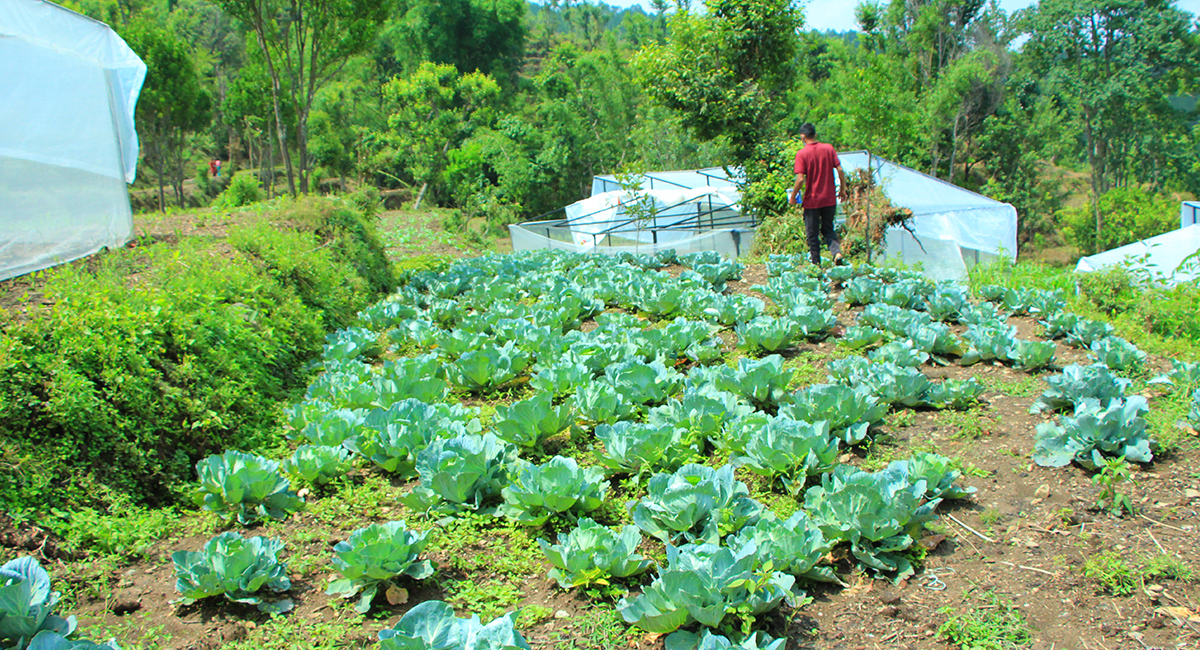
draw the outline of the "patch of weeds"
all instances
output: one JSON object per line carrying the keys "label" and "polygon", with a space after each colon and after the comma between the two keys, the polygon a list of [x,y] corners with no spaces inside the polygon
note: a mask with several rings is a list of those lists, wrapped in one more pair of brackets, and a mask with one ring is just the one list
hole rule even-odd
{"label": "patch of weeds", "polygon": [[1154,407],[1145,415],[1147,434],[1159,445],[1155,455],[1159,457],[1169,456],[1183,450],[1196,447],[1198,442],[1187,427],[1179,426],[1180,422],[1185,420],[1191,406],[1191,391],[1182,391],[1176,390],[1154,401]]}
{"label": "patch of weeds", "polygon": [[1055,513],[1055,516],[1062,525],[1067,526],[1073,525],[1076,517],[1075,511],[1071,508],[1067,507],[1063,507]]}
{"label": "patch of weeds", "polygon": [[[1022,613],[1009,601],[1002,601],[991,591],[982,596],[989,603],[950,618],[938,628],[938,635],[948,642],[966,650],[1006,650],[1017,648],[1029,647],[1032,643],[1031,631]],[[943,608],[938,612],[948,614],[953,613],[953,608]]]}
{"label": "patch of weeds", "polygon": [[1194,580],[1195,576],[1193,568],[1178,557],[1163,554],[1149,558],[1143,570],[1143,575],[1148,579],[1167,579],[1185,582],[1190,582]]}
{"label": "patch of weeds", "polygon": [[1013,378],[991,375],[978,376],[977,378],[985,387],[987,391],[1001,393],[1015,397],[1030,397],[1040,394],[1044,389],[1043,382],[1037,378],[1026,374]]}
{"label": "patch of weeds", "polygon": [[977,440],[990,435],[994,432],[993,428],[994,420],[983,415],[973,408],[969,411],[955,411],[947,410],[939,412],[935,417],[939,424],[954,429],[954,437],[958,439],[971,440]]}
{"label": "patch of weeds", "polygon": [[142,650],[158,650],[162,648],[171,648],[176,646],[171,636],[165,629],[165,625],[151,625],[148,616],[145,612],[139,612],[134,615],[112,618],[112,622],[102,621],[93,625],[81,626],[75,637],[95,640],[100,642],[110,639],[117,640],[122,648],[138,648]]}
{"label": "patch of weeds", "polygon": [[1085,577],[1095,581],[1103,591],[1116,596],[1124,596],[1132,594],[1139,585],[1139,578],[1137,573],[1118,553],[1111,551],[1103,551],[1086,559],[1083,571]]}
{"label": "patch of weeds", "polygon": [[792,391],[824,381],[827,376],[824,364],[826,356],[807,351],[798,354],[794,357],[786,360],[783,367],[794,372],[791,380],[788,385],[788,390]]}
{"label": "patch of weeds", "polygon": [[345,529],[359,528],[385,516],[384,509],[396,503],[402,490],[391,485],[386,477],[375,474],[363,474],[361,485],[351,479],[344,480],[337,483],[335,491],[327,497],[310,501],[306,510],[322,523]]}
{"label": "patch of weeds", "polygon": [[872,441],[867,449],[867,453],[861,465],[864,470],[871,471],[878,471],[883,469],[892,461],[908,457],[906,451],[889,438],[883,437],[878,437]]}
{"label": "patch of weeds", "polygon": [[556,630],[548,640],[552,647],[559,647],[558,643],[572,642],[572,647],[581,650],[609,650],[616,648],[635,647],[645,634],[632,627],[627,626],[618,612],[610,605],[601,605],[587,610],[573,620],[569,627],[561,631]]}
{"label": "patch of weeds", "polygon": [[46,523],[48,527],[65,540],[67,548],[76,551],[91,551],[106,555],[115,555],[129,558],[144,557],[153,543],[169,536],[178,523],[180,517],[174,508],[149,509],[130,504],[127,498],[119,498],[109,508],[109,512],[104,513],[88,507],[67,511],[52,509],[54,518]]}
{"label": "patch of weeds", "polygon": [[374,636],[364,631],[364,618],[349,609],[341,613],[345,618],[329,621],[293,616],[274,616],[268,621],[248,628],[246,635],[243,639],[221,646],[229,650],[338,650],[349,647],[365,647],[375,641]]}
{"label": "patch of weeds", "polygon": [[481,582],[474,579],[446,581],[443,585],[446,594],[445,601],[453,607],[479,615],[482,620],[489,621],[512,610],[514,606],[524,598],[524,594],[520,589],[502,581],[490,580]]}
{"label": "patch of weeds", "polygon": [[533,604],[522,607],[517,617],[515,625],[519,630],[527,630],[540,624],[552,618],[554,613],[551,609],[536,604]]}
{"label": "patch of weeds", "polygon": [[1001,521],[1003,515],[997,508],[987,508],[979,514],[980,523],[986,526],[991,526]]}
{"label": "patch of weeds", "polygon": [[485,515],[470,514],[461,516],[440,529],[435,529],[428,547],[446,553],[446,566],[468,573],[480,571],[490,574],[499,574],[521,579],[540,573],[542,557],[540,549],[527,530]]}
{"label": "patch of weeds", "polygon": [[886,419],[887,424],[894,428],[907,428],[913,426],[915,419],[915,412],[908,409],[904,409],[890,414]]}

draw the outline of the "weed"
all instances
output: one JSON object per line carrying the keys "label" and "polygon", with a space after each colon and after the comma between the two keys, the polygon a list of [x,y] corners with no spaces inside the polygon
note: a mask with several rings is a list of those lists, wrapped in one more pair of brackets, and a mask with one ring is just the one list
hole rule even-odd
{"label": "weed", "polygon": [[[939,627],[938,633],[941,638],[966,650],[1006,650],[1030,646],[1032,642],[1031,632],[1021,612],[1008,601],[1001,601],[992,591],[983,595],[989,604],[952,617]],[[939,612],[948,614],[952,612],[952,608],[944,608]]]}
{"label": "weed", "polygon": [[132,558],[144,556],[153,543],[168,536],[180,519],[174,508],[158,509],[149,509],[131,505],[127,496],[112,494],[109,512],[104,513],[91,508],[80,508],[70,512],[52,509],[56,519],[46,523],[59,535],[65,539],[67,547],[76,551],[95,551],[102,554],[124,556]]}
{"label": "weed", "polygon": [[1137,572],[1124,561],[1118,553],[1111,551],[1105,551],[1087,558],[1083,569],[1085,577],[1096,581],[1103,591],[1116,596],[1123,596],[1132,594],[1137,588],[1140,582]]}
{"label": "weed", "polygon": [[954,438],[969,440],[976,440],[991,435],[993,431],[992,425],[995,421],[982,415],[974,409],[970,411],[954,411],[948,410],[940,412],[936,417],[939,424],[955,429]]}
{"label": "weed", "polygon": [[515,625],[518,629],[525,630],[536,626],[553,617],[554,612],[550,609],[539,605],[534,604],[525,606],[520,609]]}
{"label": "weed", "polygon": [[636,629],[625,624],[620,614],[610,605],[602,604],[587,610],[577,617],[569,627],[563,630],[553,630],[548,641],[550,647],[571,647],[581,650],[608,650],[636,646],[645,634]]}
{"label": "weed", "polygon": [[880,438],[876,438],[870,445],[867,455],[862,464],[863,469],[870,471],[878,471],[886,467],[890,462],[897,460],[906,456],[904,450],[894,443],[888,440]]}
{"label": "weed", "polygon": [[445,602],[456,608],[465,610],[479,615],[482,620],[489,621],[510,611],[525,596],[521,590],[507,583],[495,580],[481,581],[469,578],[462,580],[454,580],[444,583],[443,587],[446,593]]}
{"label": "weed", "polygon": [[1135,514],[1135,508],[1128,495],[1120,491],[1120,486],[1127,482],[1134,486],[1129,463],[1122,456],[1114,458],[1104,458],[1099,472],[1092,477],[1092,483],[1101,487],[1101,492],[1095,507],[1108,510],[1111,514],[1119,516],[1126,512],[1131,515]]}
{"label": "weed", "polygon": [[907,428],[913,426],[915,419],[915,412],[911,410],[905,409],[896,412],[890,415],[887,419],[888,424],[894,428]]}
{"label": "weed", "polygon": [[1029,397],[1039,394],[1043,389],[1043,383],[1035,377],[1024,374],[1022,376],[1011,378],[995,375],[985,375],[978,378],[989,392],[997,392],[1016,397]]}
{"label": "weed", "polygon": [[93,625],[82,626],[75,637],[99,640],[108,639],[119,640],[123,647],[144,650],[156,650],[175,647],[170,634],[166,632],[164,625],[151,625],[146,612],[138,612],[137,615],[122,617],[106,617]]}
{"label": "weed", "polygon": [[385,508],[402,508],[395,505],[401,490],[391,485],[385,477],[374,474],[364,474],[359,485],[354,479],[347,479],[335,482],[336,491],[327,497],[310,501],[307,511],[321,523],[351,529],[361,527],[385,516]]}
{"label": "weed", "polygon": [[484,515],[471,514],[461,516],[440,529],[436,529],[430,539],[430,546],[446,553],[448,567],[469,573],[479,571],[523,580],[542,571],[542,557],[539,547],[526,530]]}
{"label": "weed", "polygon": [[1169,579],[1184,582],[1190,582],[1194,580],[1194,572],[1191,566],[1179,558],[1171,555],[1162,554],[1149,558],[1142,572],[1147,579]]}
{"label": "weed", "polygon": [[1002,514],[997,508],[987,508],[979,514],[979,519],[982,524],[986,526],[991,526],[999,522],[1002,518]]}
{"label": "weed", "polygon": [[1056,517],[1062,525],[1067,526],[1072,525],[1072,522],[1075,518],[1076,514],[1074,510],[1068,507],[1064,507],[1057,511],[1055,515]]}
{"label": "weed", "polygon": [[276,616],[259,625],[247,625],[246,638],[221,646],[230,650],[336,650],[349,647],[365,647],[375,640],[364,631],[364,619],[349,608],[339,608],[339,619],[326,621],[290,616]]}

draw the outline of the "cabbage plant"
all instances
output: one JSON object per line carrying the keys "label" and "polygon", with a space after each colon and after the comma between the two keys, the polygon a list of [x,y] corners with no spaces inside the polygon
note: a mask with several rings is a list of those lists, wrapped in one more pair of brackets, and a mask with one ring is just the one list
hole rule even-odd
{"label": "cabbage plant", "polygon": [[837,462],[839,445],[838,440],[830,435],[828,422],[822,420],[813,423],[782,418],[772,418],[765,426],[752,431],[745,444],[742,454],[732,458],[730,462],[743,465],[757,474],[779,479],[788,492],[794,495],[803,490],[807,477],[827,471]]}
{"label": "cabbage plant", "polygon": [[734,479],[734,468],[730,464],[717,469],[695,464],[689,464],[670,474],[662,473],[654,475],[647,484],[647,493],[640,501],[631,501],[626,504],[631,510],[634,524],[649,535],[668,543],[675,541],[681,537],[690,541],[701,540],[716,543],[722,538],[757,520],[765,508],[750,497],[746,484]]}
{"label": "cabbage plant", "polygon": [[[665,650],[785,650],[786,638],[775,639],[762,632],[756,632],[742,637],[740,641],[732,641],[723,635],[711,633],[707,628],[698,633],[685,630],[679,630],[667,636],[665,640]],[[846,269],[848,267],[832,267],[830,271]]]}
{"label": "cabbage plant", "polygon": [[1075,405],[1087,399],[1094,399],[1104,404],[1112,400],[1123,399],[1132,382],[1128,379],[1117,376],[1104,364],[1094,364],[1087,366],[1073,364],[1063,368],[1061,374],[1047,378],[1048,388],[1035,400],[1030,409],[1031,414],[1049,410],[1062,411],[1074,409]]}
{"label": "cabbage plant", "polygon": [[740,395],[759,408],[774,406],[782,400],[795,373],[793,369],[783,367],[783,358],[778,355],[771,355],[758,360],[744,358],[738,359],[738,365],[728,379],[719,382],[715,387]]}
{"label": "cabbage plant", "polygon": [[800,335],[797,325],[789,318],[779,318],[768,316],[759,316],[748,322],[738,325],[735,329],[738,339],[737,348],[754,353],[772,353],[789,348]]}
{"label": "cabbage plant", "polygon": [[752,542],[758,546],[760,556],[771,563],[775,569],[799,578],[825,582],[840,582],[830,566],[819,566],[824,556],[834,547],[834,542],[826,540],[820,529],[801,509],[785,520],[768,511],[755,523],[742,528],[731,541],[730,545],[736,547],[745,546]]}
{"label": "cabbage plant", "polygon": [[421,483],[400,499],[405,505],[418,512],[448,515],[463,510],[485,511],[488,503],[499,497],[502,489],[508,483],[507,466],[515,461],[517,454],[515,446],[504,443],[488,432],[482,435],[467,434],[448,439],[437,439],[418,454],[415,466]]}
{"label": "cabbage plant", "polygon": [[1052,341],[1037,341],[1015,340],[1009,352],[1009,358],[1017,369],[1028,371],[1038,370],[1049,366],[1055,360],[1056,346]]}
{"label": "cabbage plant", "polygon": [[650,632],[666,634],[692,622],[713,628],[724,627],[728,617],[749,618],[778,608],[784,601],[795,602],[794,577],[771,569],[761,556],[754,543],[738,547],[720,547],[713,544],[691,544],[681,547],[667,545],[668,564],[640,594],[632,599],[622,598],[616,607],[626,621]]}
{"label": "cabbage plant", "polygon": [[872,361],[881,363],[888,362],[901,366],[914,368],[920,366],[929,360],[929,354],[914,347],[910,341],[893,341],[869,352],[867,356]]}
{"label": "cabbage plant", "polygon": [[593,376],[591,371],[584,365],[576,362],[561,360],[557,363],[543,366],[537,370],[530,380],[530,386],[536,390],[547,393],[556,399],[572,394],[580,387],[590,382]]}
{"label": "cabbage plant", "polygon": [[323,485],[343,476],[352,468],[351,454],[349,450],[341,446],[300,445],[291,457],[282,463],[282,468],[285,473],[313,485]]}
{"label": "cabbage plant", "polygon": [[623,363],[619,363],[606,370],[605,380],[610,383],[619,395],[626,400],[635,404],[648,405],[662,404],[682,389],[684,384],[684,376],[673,369],[667,367],[660,361],[655,361],[648,364],[637,361],[629,361]]}
{"label": "cabbage plant", "polygon": [[429,405],[413,400],[404,400],[387,409],[378,409],[368,412],[360,434],[342,443],[349,449],[386,472],[409,478],[415,475],[415,461],[417,454],[437,438],[454,436],[477,432],[479,428],[478,420],[466,420],[463,414],[454,414],[442,410],[443,405]]}
{"label": "cabbage plant", "polygon": [[441,601],[425,601],[412,608],[392,628],[385,628],[379,632],[380,650],[533,650],[516,628],[516,611],[499,617],[484,626],[476,614],[467,619],[457,618],[452,607]]}
{"label": "cabbage plant", "polygon": [[326,595],[337,595],[347,599],[359,597],[354,609],[362,615],[368,612],[379,589],[391,588],[402,575],[420,581],[433,575],[435,568],[430,560],[418,558],[428,542],[428,531],[420,532],[407,529],[404,521],[393,521],[382,524],[375,524],[353,531],[348,539],[335,545],[332,563],[342,577],[331,581],[326,591]]}
{"label": "cabbage plant", "polygon": [[493,425],[498,438],[521,447],[540,449],[543,442],[547,439],[570,428],[574,420],[573,403],[569,400],[557,406],[553,406],[551,393],[539,393],[530,398],[518,401],[506,406],[502,405],[497,407]]}
{"label": "cabbage plant", "polygon": [[564,589],[594,585],[609,585],[612,578],[626,578],[644,573],[651,565],[651,561],[638,554],[637,549],[643,538],[637,526],[627,525],[618,532],[584,517],[579,519],[577,526],[568,533],[558,535],[558,543],[553,545],[540,538],[538,542],[546,558],[553,566],[548,575]]}
{"label": "cabbage plant", "polygon": [[536,526],[544,524],[551,516],[565,514],[573,519],[596,509],[603,503],[608,486],[602,469],[598,467],[580,467],[573,458],[555,456],[545,463],[537,465],[518,459],[508,470],[510,483],[502,489],[503,504],[499,506],[496,514],[520,523]]}
{"label": "cabbage plant", "polygon": [[713,440],[719,439],[725,423],[752,412],[755,410],[734,394],[716,389],[705,391],[693,387],[685,390],[679,399],[652,409],[647,413],[647,424],[654,426],[669,425],[678,429],[686,429],[694,440],[708,439]]}
{"label": "cabbage plant", "polygon": [[1000,324],[987,324],[983,325],[971,325],[964,334],[964,338],[969,342],[970,346],[966,353],[961,358],[960,363],[965,366],[983,361],[996,360],[1003,362],[1010,359],[1011,350],[1015,343],[1016,327]]}
{"label": "cabbage plant", "polygon": [[75,617],[63,618],[53,614],[61,593],[51,590],[51,581],[49,575],[32,556],[24,556],[5,563],[0,569],[0,646],[21,650],[36,637],[46,634],[69,636],[76,628]]}
{"label": "cabbage plant", "polygon": [[865,348],[875,344],[884,339],[885,333],[872,327],[856,325],[846,328],[845,333],[838,339],[838,343],[853,350],[857,350]]}
{"label": "cabbage plant", "polygon": [[1057,311],[1046,314],[1045,320],[1039,321],[1043,328],[1042,334],[1045,338],[1053,340],[1068,336],[1074,329],[1079,319],[1076,314],[1061,311]]}
{"label": "cabbage plant", "polygon": [[290,513],[302,509],[304,501],[289,489],[289,481],[279,471],[279,463],[262,457],[229,449],[222,455],[211,456],[198,462],[196,466],[200,484],[192,499],[198,506],[216,513],[224,519],[236,518],[242,525],[248,525],[265,518],[286,519]]}
{"label": "cabbage plant", "polygon": [[470,392],[479,393],[492,391],[513,380],[527,368],[530,362],[529,354],[515,347],[512,340],[501,347],[489,346],[467,352],[446,366],[447,375],[453,385]]}
{"label": "cabbage plant", "polygon": [[232,602],[254,605],[261,611],[275,613],[290,611],[294,605],[290,599],[267,601],[260,592],[267,590],[278,593],[289,590],[291,585],[286,565],[278,560],[278,553],[285,547],[281,540],[257,536],[248,539],[236,532],[230,531],[217,535],[208,541],[200,552],[178,551],[172,554],[177,579],[176,588],[183,596],[182,602],[186,605],[204,598],[221,595]]}
{"label": "cabbage plant", "polygon": [[975,487],[963,487],[956,484],[962,476],[954,461],[938,454],[922,452],[915,454],[908,459],[893,461],[888,466],[888,470],[893,470],[904,474],[910,483],[915,485],[919,481],[924,481],[925,487],[924,496],[929,499],[958,499],[965,498],[977,491]]}
{"label": "cabbage plant", "polygon": [[1200,387],[1200,362],[1192,363],[1171,358],[1172,369],[1166,373],[1156,376],[1146,383],[1153,384],[1163,383],[1175,387]]}
{"label": "cabbage plant", "polygon": [[1089,347],[1096,341],[1112,335],[1115,330],[1109,323],[1082,318],[1078,318],[1070,332],[1066,336],[1068,344],[1079,347]]}
{"label": "cabbage plant", "polygon": [[595,423],[612,423],[633,418],[638,412],[638,407],[625,399],[609,381],[593,381],[579,387],[576,391],[573,399],[578,413],[583,420]]}
{"label": "cabbage plant", "polygon": [[1142,416],[1149,410],[1146,399],[1138,394],[1122,400],[1112,400],[1103,405],[1095,399],[1086,399],[1076,405],[1074,415],[1060,417],[1060,424],[1044,423],[1037,427],[1033,458],[1040,466],[1055,467],[1066,466],[1073,461],[1090,470],[1094,470],[1101,466],[1105,457],[1122,457],[1127,460],[1148,463],[1153,459],[1152,449],[1155,444],[1146,434],[1146,422]]}
{"label": "cabbage plant", "polygon": [[323,356],[325,360],[332,360],[353,359],[363,357],[370,359],[377,357],[383,352],[383,347],[376,332],[363,328],[349,328],[332,333],[326,337],[326,343],[323,350]]}
{"label": "cabbage plant", "polygon": [[870,426],[882,420],[888,412],[888,404],[882,403],[864,386],[852,387],[835,384],[815,384],[795,392],[779,406],[778,415],[796,420],[811,422],[822,420],[827,421],[831,433],[848,446],[858,445],[866,439]]}
{"label": "cabbage plant", "polygon": [[1108,336],[1092,342],[1090,348],[1093,356],[1097,362],[1105,365],[1114,370],[1125,372],[1135,372],[1140,370],[1144,365],[1147,359],[1147,354],[1125,339],[1114,336]]}
{"label": "cabbage plant", "polygon": [[925,392],[924,401],[930,406],[941,409],[965,409],[977,403],[980,396],[986,389],[974,376],[966,380],[954,378],[950,378],[938,383],[931,383]]}
{"label": "cabbage plant", "polygon": [[878,573],[894,573],[894,579],[898,581],[914,574],[914,568],[905,551],[911,547],[925,522],[935,519],[934,511],[940,499],[925,499],[926,485],[923,479],[911,483],[906,473],[891,468],[877,473],[864,472],[848,466],[841,466],[822,476],[822,484],[809,488],[805,494],[805,509],[827,540],[849,543],[852,554],[860,563]]}
{"label": "cabbage plant", "polygon": [[627,472],[636,476],[649,472],[660,470],[672,471],[696,459],[700,452],[700,443],[702,438],[669,422],[647,423],[618,422],[612,425],[598,425],[595,431],[596,438],[604,444],[604,452],[599,460],[605,467],[617,472]]}

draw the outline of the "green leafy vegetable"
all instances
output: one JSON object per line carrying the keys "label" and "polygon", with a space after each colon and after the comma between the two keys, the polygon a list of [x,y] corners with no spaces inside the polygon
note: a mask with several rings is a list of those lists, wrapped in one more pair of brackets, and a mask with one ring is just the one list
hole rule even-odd
{"label": "green leafy vegetable", "polygon": [[1096,361],[1118,371],[1133,372],[1140,370],[1144,365],[1147,359],[1147,355],[1127,340],[1114,336],[1109,336],[1091,342],[1090,348]]}
{"label": "green leafy vegetable", "polygon": [[668,422],[650,424],[619,422],[612,425],[598,425],[595,431],[596,438],[604,444],[604,453],[599,462],[613,470],[638,475],[659,470],[672,471],[695,459],[700,453],[699,443],[702,439],[698,436],[689,435],[689,431]]}
{"label": "green leafy vegetable", "polygon": [[1064,368],[1061,374],[1047,378],[1048,387],[1029,409],[1032,414],[1048,410],[1060,411],[1074,409],[1075,405],[1089,399],[1094,399],[1103,404],[1115,399],[1123,399],[1132,381],[1116,376],[1104,364],[1095,364],[1087,366],[1073,364]]}
{"label": "green leafy vegetable", "polygon": [[63,618],[53,614],[61,593],[51,590],[51,583],[49,575],[32,556],[25,556],[6,562],[0,569],[0,646],[19,650],[41,633],[49,632],[68,637],[76,628],[75,617]]}
{"label": "green leafy vegetable", "polygon": [[1061,416],[1061,426],[1046,422],[1037,427],[1033,459],[1041,466],[1060,467],[1076,462],[1085,468],[1093,470],[1102,465],[1104,457],[1122,457],[1127,460],[1147,463],[1153,459],[1152,449],[1155,443],[1145,433],[1146,423],[1142,415],[1149,410],[1146,399],[1138,394],[1122,400],[1112,400],[1103,405],[1095,399],[1086,399],[1076,405],[1074,416]]}
{"label": "green leafy vegetable", "polygon": [[796,392],[780,405],[778,414],[795,420],[810,422],[824,420],[828,422],[831,433],[847,445],[857,445],[866,439],[870,426],[882,420],[887,415],[888,405],[879,401],[865,386],[852,387],[835,384],[815,384]]}
{"label": "green leafy vegetable", "polygon": [[655,474],[648,483],[646,495],[639,501],[631,501],[626,504],[631,509],[634,523],[646,533],[665,542],[670,542],[682,537],[690,541],[701,540],[716,543],[721,537],[735,532],[743,526],[755,522],[763,510],[763,506],[749,497],[749,490],[745,484],[733,478],[733,465],[726,465],[718,469],[688,463],[672,474]]}
{"label": "green leafy vegetable", "polygon": [[476,614],[467,619],[457,618],[449,605],[441,601],[425,601],[412,608],[391,628],[385,628],[379,632],[380,650],[533,650],[516,628],[516,613],[512,612],[483,625]]}
{"label": "green leafy vegetable", "polygon": [[333,565],[343,576],[330,582],[326,595],[338,595],[347,599],[360,596],[354,609],[361,614],[368,612],[379,589],[392,587],[402,575],[420,581],[433,575],[434,567],[430,560],[418,560],[428,541],[428,532],[418,532],[407,529],[404,521],[394,521],[381,524],[373,524],[352,532],[348,540],[340,542],[334,546]]}
{"label": "green leafy vegetable", "polygon": [[510,484],[502,489],[503,503],[496,512],[497,516],[504,516],[514,521],[540,527],[553,515],[566,514],[573,518],[596,509],[603,503],[608,484],[604,480],[604,471],[597,467],[581,468],[573,458],[555,456],[543,465],[535,465],[519,459],[509,469]]}
{"label": "green leafy vegetable", "polygon": [[508,406],[497,406],[494,422],[495,432],[500,439],[525,448],[539,448],[546,439],[568,429],[574,421],[573,404],[570,400],[555,407],[552,403],[552,395],[548,393],[539,393],[528,399],[515,402]]}
{"label": "green leafy vegetable", "polygon": [[303,507],[303,500],[289,490],[289,482],[279,471],[279,463],[256,455],[230,450],[221,455],[214,455],[200,461],[196,465],[200,484],[192,499],[197,505],[214,512],[226,520],[235,516],[240,524],[248,525],[265,518],[286,519],[291,512],[297,511]]}
{"label": "green leafy vegetable", "polygon": [[585,517],[579,519],[577,527],[566,534],[558,534],[558,544],[552,545],[540,538],[538,542],[547,559],[553,566],[548,575],[564,589],[594,585],[608,585],[611,578],[625,578],[641,574],[650,567],[651,561],[636,553],[643,538],[637,526],[627,525],[618,532]]}
{"label": "green leafy vegetable", "polygon": [[261,611],[279,613],[291,610],[294,604],[288,599],[267,602],[259,592],[265,589],[276,593],[288,590],[291,585],[285,564],[278,561],[277,556],[284,546],[282,541],[264,537],[243,538],[239,533],[230,531],[215,536],[206,543],[201,552],[177,551],[172,554],[177,579],[176,588],[183,596],[183,604],[190,604],[203,598],[220,595],[233,602],[255,605]]}
{"label": "green leafy vegetable", "polygon": [[284,472],[310,484],[317,485],[325,484],[343,476],[352,468],[350,451],[343,447],[300,445],[291,457],[281,465]]}
{"label": "green leafy vegetable", "polygon": [[802,490],[808,477],[828,470],[836,463],[839,445],[838,440],[830,435],[828,422],[822,420],[812,423],[784,418],[774,418],[769,421],[766,426],[753,431],[746,442],[743,454],[733,458],[732,462],[744,465],[754,472],[766,476],[779,479],[790,494],[796,494]]}
{"label": "green leafy vegetable", "polygon": [[416,468],[421,483],[401,498],[402,503],[416,511],[447,515],[466,509],[479,511],[484,509],[488,502],[495,500],[508,480],[506,468],[517,458],[516,448],[501,441],[492,434],[461,435],[448,439],[437,439],[417,455]]}

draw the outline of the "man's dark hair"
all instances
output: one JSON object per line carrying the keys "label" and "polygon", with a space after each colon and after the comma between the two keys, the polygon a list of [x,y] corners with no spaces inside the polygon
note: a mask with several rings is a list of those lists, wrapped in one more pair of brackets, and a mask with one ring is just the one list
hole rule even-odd
{"label": "man's dark hair", "polygon": [[811,123],[806,122],[799,127],[799,134],[810,139],[815,139],[816,135],[816,131],[815,126]]}

